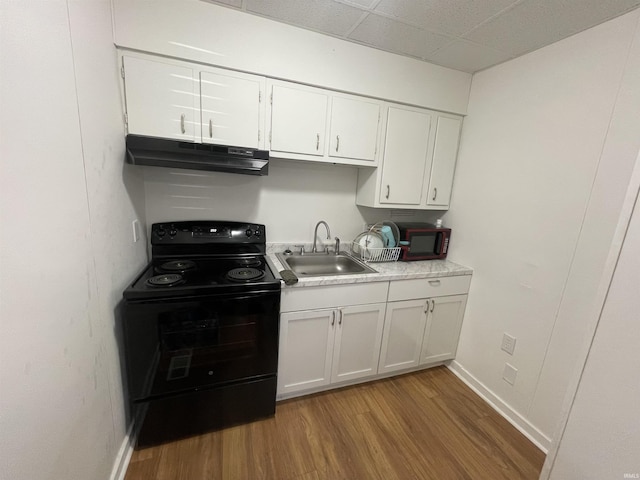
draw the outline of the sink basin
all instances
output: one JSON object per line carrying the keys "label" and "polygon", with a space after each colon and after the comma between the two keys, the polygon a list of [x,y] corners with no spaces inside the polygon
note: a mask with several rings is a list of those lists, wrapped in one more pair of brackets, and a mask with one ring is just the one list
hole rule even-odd
{"label": "sink basin", "polygon": [[283,265],[293,271],[297,276],[302,277],[337,275],[349,275],[371,273],[377,273],[376,271],[360,261],[349,255],[342,253],[338,255],[322,253],[305,253],[304,255],[296,254],[291,255],[275,254]]}

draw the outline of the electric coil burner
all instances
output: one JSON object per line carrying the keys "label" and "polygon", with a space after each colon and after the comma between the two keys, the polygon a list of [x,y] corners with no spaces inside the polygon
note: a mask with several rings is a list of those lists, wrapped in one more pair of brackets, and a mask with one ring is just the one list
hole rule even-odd
{"label": "electric coil burner", "polygon": [[159,266],[159,270],[167,272],[183,272],[192,270],[196,268],[196,263],[190,260],[174,260],[164,263]]}
{"label": "electric coil burner", "polygon": [[129,398],[132,405],[147,405],[137,442],[138,448],[255,420],[275,413],[280,293],[280,280],[274,276],[266,260],[265,226],[257,224],[216,221],[189,221],[154,224],[151,230],[152,260],[124,292],[123,319],[124,342]]}
{"label": "electric coil burner", "polygon": [[163,274],[154,276],[146,280],[146,285],[153,287],[168,287],[180,284],[184,281],[182,275],[178,274]]}
{"label": "electric coil burner", "polygon": [[228,272],[226,276],[229,280],[237,282],[246,282],[260,279],[264,276],[264,272],[259,270],[255,268],[237,268]]}

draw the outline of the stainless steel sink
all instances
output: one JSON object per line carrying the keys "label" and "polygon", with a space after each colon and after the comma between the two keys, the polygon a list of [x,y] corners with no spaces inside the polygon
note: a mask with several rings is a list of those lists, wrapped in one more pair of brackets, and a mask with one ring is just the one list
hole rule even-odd
{"label": "stainless steel sink", "polygon": [[327,276],[332,275],[349,275],[371,273],[377,273],[376,271],[357,259],[345,253],[340,253],[339,255],[322,253],[311,253],[286,255],[279,253],[275,255],[285,267],[290,269],[299,277]]}

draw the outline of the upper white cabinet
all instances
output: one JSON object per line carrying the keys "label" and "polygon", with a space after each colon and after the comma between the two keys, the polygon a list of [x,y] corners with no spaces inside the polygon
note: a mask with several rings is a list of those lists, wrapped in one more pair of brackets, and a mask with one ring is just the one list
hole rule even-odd
{"label": "upper white cabinet", "polygon": [[435,207],[448,207],[450,200],[458,149],[462,119],[458,117],[444,116],[440,115],[437,119],[434,146],[433,158],[427,198],[427,205]]}
{"label": "upper white cabinet", "polygon": [[284,83],[271,84],[270,139],[270,150],[276,152],[323,156],[325,149],[326,125],[329,96],[323,91],[299,85]]}
{"label": "upper white cabinet", "polygon": [[356,203],[363,206],[382,208],[431,209],[443,210],[448,208],[455,169],[462,118],[458,116],[417,108],[386,103],[385,112],[385,127],[383,137],[380,164],[377,170],[359,169]]}
{"label": "upper white cabinet", "polygon": [[125,79],[126,111],[127,115],[128,133],[190,141],[195,141],[196,124],[199,116],[199,108],[197,80],[194,80],[194,72],[191,68],[158,61],[126,56],[123,60],[123,68]]}
{"label": "upper white cabinet", "polygon": [[271,154],[276,157],[363,166],[376,166],[377,146],[380,121],[381,102],[365,98],[287,82],[273,80],[268,82],[267,88],[270,92],[270,103],[268,117]]}
{"label": "upper white cabinet", "polygon": [[381,185],[378,200],[382,204],[419,206],[423,197],[425,171],[429,170],[431,166],[431,160],[428,155],[429,139],[432,117],[428,112],[402,107],[389,107],[388,111],[384,147],[384,161],[381,167]]}
{"label": "upper white cabinet", "polygon": [[379,123],[381,107],[379,102],[347,96],[339,96],[337,94],[332,97],[330,123],[329,148],[329,157],[348,158],[373,162],[376,158]]}
{"label": "upper white cabinet", "polygon": [[160,59],[151,56],[130,54],[122,57],[128,133],[206,143],[255,148],[264,148],[264,138],[263,129],[265,113],[265,78],[211,67],[203,67],[178,61]]}
{"label": "upper white cabinet", "polygon": [[234,72],[208,70],[200,72],[201,139],[203,143],[210,143],[233,146],[260,148],[261,144],[261,127],[264,123],[264,108],[261,104],[265,82],[263,78]]}

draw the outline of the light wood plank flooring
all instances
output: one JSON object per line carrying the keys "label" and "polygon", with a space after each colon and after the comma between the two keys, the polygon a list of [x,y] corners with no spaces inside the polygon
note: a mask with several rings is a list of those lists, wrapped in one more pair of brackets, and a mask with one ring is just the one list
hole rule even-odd
{"label": "light wood plank flooring", "polygon": [[537,479],[544,460],[544,454],[485,403],[444,366],[418,372],[278,403],[276,417],[134,452],[126,476],[126,480],[217,480],[364,480],[375,479],[386,480]]}

